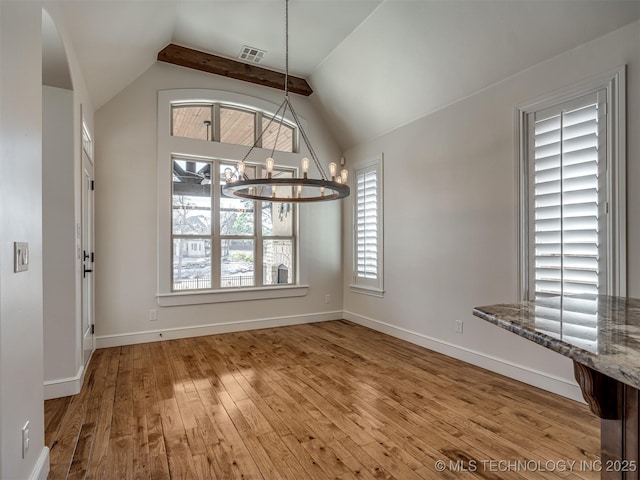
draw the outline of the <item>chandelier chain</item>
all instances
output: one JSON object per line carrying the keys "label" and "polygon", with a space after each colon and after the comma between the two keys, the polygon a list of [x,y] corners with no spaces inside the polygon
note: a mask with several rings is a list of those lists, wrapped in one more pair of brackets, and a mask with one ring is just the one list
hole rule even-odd
{"label": "chandelier chain", "polygon": [[[243,158],[242,161],[243,162],[247,160],[253,150],[255,149],[258,142],[262,140],[264,133],[268,130],[270,126],[278,117],[278,116],[282,110],[282,119],[284,119],[284,115],[286,111],[287,100],[286,97],[276,112],[273,117],[271,117],[265,128],[261,129],[262,130],[260,134],[256,140],[252,145]],[[236,168],[237,171],[237,165]]]}
{"label": "chandelier chain", "polygon": [[285,98],[288,98],[288,87],[289,65],[289,30],[288,25],[289,21],[289,9],[288,11],[289,0],[285,0]]}
{"label": "chandelier chain", "polygon": [[311,144],[306,132],[302,126],[296,113],[291,103],[287,97],[286,102],[299,129],[300,133],[303,138],[304,142],[307,147],[316,167],[320,173],[322,179],[327,181],[327,177],[324,170],[321,165],[315,152]]}
{"label": "chandelier chain", "polygon": [[[333,162],[329,164],[331,179],[329,180],[289,98],[289,0],[285,0],[285,56],[284,99],[277,111],[270,119],[266,126],[262,126],[260,134],[242,160],[236,167],[236,175],[231,176],[231,171],[226,172],[227,180],[222,189],[224,195],[230,197],[238,197],[251,200],[286,203],[293,202],[314,202],[340,199],[346,197],[350,194],[350,189],[347,184],[348,172],[344,169],[337,175],[337,166]],[[276,178],[272,175],[274,164],[273,159],[288,108],[296,127],[322,179],[307,178],[309,159],[302,158],[303,177]],[[244,163],[258,144],[262,146],[262,138],[265,132],[269,130],[273,121],[279,123],[271,153],[271,157],[267,159],[266,173],[268,177],[250,179],[244,169]],[[291,194],[279,196],[278,186],[290,189]],[[309,196],[309,191],[316,193]],[[270,188],[271,192],[264,192]],[[242,165],[242,175],[240,169]]]}

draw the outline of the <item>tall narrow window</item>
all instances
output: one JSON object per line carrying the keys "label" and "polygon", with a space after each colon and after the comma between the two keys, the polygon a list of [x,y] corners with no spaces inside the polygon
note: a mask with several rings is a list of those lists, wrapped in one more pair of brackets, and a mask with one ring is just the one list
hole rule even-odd
{"label": "tall narrow window", "polygon": [[598,92],[566,103],[558,107],[530,114],[530,121],[532,130],[534,162],[529,166],[532,185],[530,213],[533,246],[530,250],[530,263],[536,267],[531,270],[530,295],[595,294],[606,291],[607,250],[606,245],[606,141],[606,92]]}
{"label": "tall narrow window", "polygon": [[[220,288],[233,287],[246,287],[255,285],[255,227],[256,215],[254,202],[244,199],[230,198],[220,195],[219,221],[220,237],[220,264],[221,268],[220,283]],[[225,183],[225,169],[234,168],[233,164],[219,163],[220,176],[218,176],[220,187]],[[256,166],[248,166],[245,170],[245,174],[250,178],[255,178]]]}
{"label": "tall narrow window", "polygon": [[354,264],[354,281],[352,287],[363,292],[381,295],[383,291],[383,220],[382,215],[383,209],[382,184],[382,158],[355,171],[354,180],[355,184],[354,207],[354,250],[353,254]]}
{"label": "tall narrow window", "polygon": [[523,164],[521,169],[526,175],[522,185],[527,194],[523,198],[524,284],[524,296],[530,299],[577,294],[592,295],[617,293],[622,275],[619,263],[621,245],[619,216],[617,212],[621,207],[615,189],[614,173],[619,176],[621,169],[614,157],[617,122],[611,118],[612,108],[609,100],[612,96],[611,83],[600,88],[594,88],[583,94],[548,102],[522,113]]}
{"label": "tall narrow window", "polygon": [[212,208],[211,183],[202,184],[202,179],[210,176],[211,168],[211,163],[189,159],[173,158],[172,203],[172,236],[173,253],[172,257],[173,283],[173,290],[208,289],[212,288],[212,262],[211,253],[212,231]]}

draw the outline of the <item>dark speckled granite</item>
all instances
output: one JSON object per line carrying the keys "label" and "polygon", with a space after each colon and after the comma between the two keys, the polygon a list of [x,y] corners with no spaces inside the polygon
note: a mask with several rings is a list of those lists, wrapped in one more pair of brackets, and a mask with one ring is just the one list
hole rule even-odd
{"label": "dark speckled granite", "polygon": [[562,296],[522,302],[514,304],[505,304],[477,307],[472,311],[474,315],[539,344],[624,383],[640,389],[640,299],[605,296]]}

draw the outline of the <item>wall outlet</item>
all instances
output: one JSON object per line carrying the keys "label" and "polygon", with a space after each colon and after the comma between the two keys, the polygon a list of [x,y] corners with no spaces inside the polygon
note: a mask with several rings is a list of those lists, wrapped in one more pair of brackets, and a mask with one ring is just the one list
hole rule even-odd
{"label": "wall outlet", "polygon": [[327,304],[331,303],[331,296],[330,294],[326,294],[325,297],[324,303]]}
{"label": "wall outlet", "polygon": [[461,334],[463,334],[463,321],[457,320],[455,323],[455,329],[456,333]]}
{"label": "wall outlet", "polygon": [[149,311],[149,320],[152,321],[157,321],[158,317],[157,316],[157,310],[153,309],[152,309],[150,310]]}
{"label": "wall outlet", "polygon": [[30,423],[28,420],[23,427],[22,430],[22,456],[23,460],[25,458],[29,448],[30,436]]}

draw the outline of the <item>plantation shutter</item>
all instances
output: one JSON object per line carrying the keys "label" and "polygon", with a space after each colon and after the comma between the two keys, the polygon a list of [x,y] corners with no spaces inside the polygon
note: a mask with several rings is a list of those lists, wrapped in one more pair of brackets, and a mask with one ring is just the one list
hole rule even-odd
{"label": "plantation shutter", "polygon": [[533,299],[549,296],[575,294],[597,294],[606,292],[606,216],[607,212],[606,191],[606,89],[548,109],[528,114],[528,128],[529,168],[529,266],[529,296]]}
{"label": "plantation shutter", "polygon": [[356,277],[374,280],[378,278],[378,224],[379,218],[378,201],[378,169],[374,166],[356,172],[356,192],[357,190],[355,217],[355,230],[356,250],[355,273]]}
{"label": "plantation shutter", "polygon": [[537,331],[552,337],[562,339],[574,345],[592,352],[598,352],[598,317],[606,316],[602,305],[598,305],[599,301],[597,296],[590,296],[577,298],[556,296],[535,300],[535,326]]}

